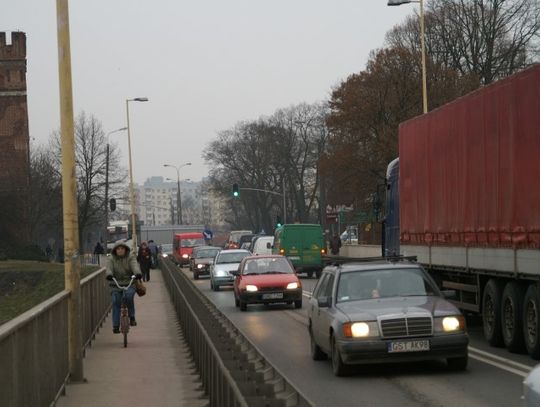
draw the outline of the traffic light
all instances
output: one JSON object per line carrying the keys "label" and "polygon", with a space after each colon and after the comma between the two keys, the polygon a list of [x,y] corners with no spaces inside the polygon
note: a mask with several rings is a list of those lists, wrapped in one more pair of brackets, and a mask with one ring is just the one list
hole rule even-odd
{"label": "traffic light", "polygon": [[233,186],[233,197],[239,197],[239,188],[238,184],[234,183]]}
{"label": "traffic light", "polygon": [[281,217],[279,216],[280,215],[276,216],[276,228],[281,227],[282,225]]}
{"label": "traffic light", "polygon": [[109,201],[110,209],[111,211],[115,211],[116,207],[116,200],[115,198],[111,198]]}

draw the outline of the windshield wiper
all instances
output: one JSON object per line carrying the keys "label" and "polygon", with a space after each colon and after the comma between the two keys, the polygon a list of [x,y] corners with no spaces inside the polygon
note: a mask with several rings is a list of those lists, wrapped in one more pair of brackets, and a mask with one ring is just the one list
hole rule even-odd
{"label": "windshield wiper", "polygon": [[262,273],[251,272],[249,273],[242,274],[246,276],[249,275],[258,275]]}

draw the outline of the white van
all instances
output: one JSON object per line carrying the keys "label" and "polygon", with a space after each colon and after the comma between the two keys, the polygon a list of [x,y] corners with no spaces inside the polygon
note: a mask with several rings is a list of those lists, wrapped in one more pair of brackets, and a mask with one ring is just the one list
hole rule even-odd
{"label": "white van", "polygon": [[274,240],[274,236],[261,236],[256,239],[254,243],[253,242],[252,253],[255,255],[268,255],[272,254],[272,248]]}

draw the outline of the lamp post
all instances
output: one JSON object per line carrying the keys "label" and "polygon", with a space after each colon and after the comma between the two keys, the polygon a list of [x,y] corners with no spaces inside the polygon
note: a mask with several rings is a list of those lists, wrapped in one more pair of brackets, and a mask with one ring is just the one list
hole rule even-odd
{"label": "lamp post", "polygon": [[[108,225],[109,207],[108,197],[109,187],[109,171],[110,149],[109,136],[114,133],[127,130],[127,127],[123,127],[112,131],[107,133],[106,158],[106,162],[105,185],[105,241],[105,246],[107,246],[108,228],[107,230]],[[107,247],[104,248],[107,250]]]}
{"label": "lamp post", "polygon": [[132,244],[133,252],[135,252],[137,245],[136,220],[135,217],[134,189],[133,176],[132,158],[131,147],[130,126],[129,119],[129,102],[135,101],[138,102],[147,102],[149,98],[145,97],[137,97],[139,98],[127,99],[126,100],[127,130],[128,134],[129,165],[130,181],[130,201],[131,211],[132,233]]}
{"label": "lamp post", "polygon": [[177,166],[170,164],[165,164],[162,166],[167,167],[175,168],[177,173],[177,220],[179,225],[183,225],[182,214],[181,200],[180,183],[180,169],[185,166],[191,166],[192,164],[193,163],[190,162]]}
{"label": "lamp post", "polygon": [[72,382],[82,382],[84,378],[83,372],[82,340],[80,314],[80,249],[78,215],[76,170],[72,82],[69,23],[68,0],[57,0],[56,5],[59,80],[61,135],[62,177],[63,224],[64,238],[64,267],[65,289],[71,293],[67,298],[68,326],[68,347],[69,369],[70,378]]}
{"label": "lamp post", "polygon": [[421,48],[422,70],[422,82],[423,104],[423,112],[424,114],[428,112],[427,89],[426,61],[425,36],[424,13],[424,0],[388,0],[387,6],[398,6],[403,4],[412,3],[420,3],[420,31]]}

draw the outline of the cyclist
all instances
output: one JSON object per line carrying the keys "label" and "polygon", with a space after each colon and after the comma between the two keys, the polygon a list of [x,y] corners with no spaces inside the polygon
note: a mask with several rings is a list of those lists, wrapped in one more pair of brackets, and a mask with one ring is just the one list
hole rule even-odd
{"label": "cyclist", "polygon": [[[123,290],[119,289],[112,280],[115,278],[120,286],[127,286],[130,282],[132,274],[138,279],[142,279],[142,274],[135,255],[131,254],[129,246],[123,242],[117,242],[114,246],[108,259],[106,270],[106,276],[107,280],[111,281],[109,285],[111,289],[112,303],[112,310],[113,332],[120,333],[120,313]],[[134,298],[135,290],[134,284],[125,292],[130,320],[130,326],[136,326]]]}

